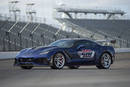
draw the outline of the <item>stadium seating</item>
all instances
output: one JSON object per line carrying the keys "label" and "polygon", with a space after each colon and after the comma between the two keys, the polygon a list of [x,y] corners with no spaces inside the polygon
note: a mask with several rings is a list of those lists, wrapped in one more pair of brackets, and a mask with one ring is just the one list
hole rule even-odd
{"label": "stadium seating", "polygon": [[106,34],[106,36],[113,38],[113,37],[118,38],[122,40],[122,42],[126,42],[126,44],[127,46],[125,47],[130,47],[130,20],[121,20],[117,19],[115,20],[99,19],[63,19],[61,20],[66,20],[71,22],[72,23],[77,25],[83,28],[93,32],[100,33],[101,35],[101,32],[105,34]]}
{"label": "stadium seating", "polygon": [[58,28],[56,28],[50,25],[42,23],[32,23],[24,22],[14,21],[10,21],[4,20],[6,21],[0,20],[0,38],[1,36],[0,41],[0,51],[13,51],[20,50],[24,48],[37,46],[46,45],[47,45],[54,41],[58,39],[67,38],[77,37],[80,35],[70,32],[68,32],[61,30],[56,34],[56,33],[58,30]]}

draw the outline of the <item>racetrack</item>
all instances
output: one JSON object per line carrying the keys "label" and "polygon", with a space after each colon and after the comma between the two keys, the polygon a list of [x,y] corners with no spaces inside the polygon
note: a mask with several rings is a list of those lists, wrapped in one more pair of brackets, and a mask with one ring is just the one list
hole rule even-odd
{"label": "racetrack", "polygon": [[111,69],[107,70],[100,70],[98,69],[94,66],[84,66],[77,70],[71,70],[65,67],[63,70],[53,70],[48,67],[36,67],[31,70],[22,70],[18,67],[14,67],[13,64],[13,60],[1,60],[0,63],[0,87],[130,87],[130,53],[123,53],[119,54],[116,54],[116,62],[112,65]]}

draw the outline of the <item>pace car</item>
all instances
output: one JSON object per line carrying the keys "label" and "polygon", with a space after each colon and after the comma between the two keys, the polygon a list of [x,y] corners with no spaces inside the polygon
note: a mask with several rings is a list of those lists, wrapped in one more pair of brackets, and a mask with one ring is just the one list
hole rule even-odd
{"label": "pace car", "polygon": [[31,69],[35,66],[42,66],[46,65],[51,67],[53,69],[61,69],[65,66],[68,66],[68,68],[73,69],[77,69],[81,66],[86,65],[97,65],[95,66],[99,69],[109,69],[110,67],[113,63],[115,59],[115,51],[113,47],[109,46],[103,46],[94,41],[89,40],[81,38],[67,38],[69,39],[64,39],[58,40],[54,42],[47,46],[42,46],[30,48],[27,48],[20,51],[17,55],[15,59],[14,65],[16,66],[20,66],[23,69]]}

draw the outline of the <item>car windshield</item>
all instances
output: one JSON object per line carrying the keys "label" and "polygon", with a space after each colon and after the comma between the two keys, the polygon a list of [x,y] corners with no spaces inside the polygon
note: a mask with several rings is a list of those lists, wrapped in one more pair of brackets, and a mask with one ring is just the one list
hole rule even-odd
{"label": "car windshield", "polygon": [[73,40],[60,40],[56,41],[50,44],[49,46],[56,46],[64,48],[68,48],[72,47],[75,41]]}

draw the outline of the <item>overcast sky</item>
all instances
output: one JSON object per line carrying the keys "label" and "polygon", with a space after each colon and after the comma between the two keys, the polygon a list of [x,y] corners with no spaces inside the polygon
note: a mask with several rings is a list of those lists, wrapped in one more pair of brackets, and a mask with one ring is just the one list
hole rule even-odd
{"label": "overcast sky", "polygon": [[[32,2],[36,3],[34,7],[34,8],[37,12],[37,16],[42,17],[48,18],[50,20],[52,19],[53,9],[57,4],[58,6],[58,3],[63,3],[68,7],[86,8],[110,8],[108,9],[112,8],[121,9],[126,12],[127,12],[128,15],[130,15],[130,0],[17,0],[21,2],[18,5],[18,6],[21,10],[21,14],[24,15],[25,15],[25,9],[26,5],[24,4]],[[0,0],[0,13],[8,13],[8,2],[12,0]]]}

